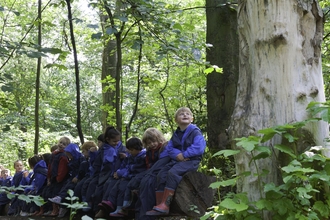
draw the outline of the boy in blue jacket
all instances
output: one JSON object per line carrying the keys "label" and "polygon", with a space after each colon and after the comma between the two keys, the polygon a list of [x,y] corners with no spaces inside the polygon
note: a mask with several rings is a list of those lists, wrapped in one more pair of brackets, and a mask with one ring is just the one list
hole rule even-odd
{"label": "boy in blue jacket", "polygon": [[169,207],[176,189],[184,174],[190,171],[196,171],[198,168],[204,152],[206,145],[204,138],[200,130],[196,125],[192,124],[193,119],[193,115],[190,109],[186,107],[180,107],[175,114],[175,120],[178,126],[167,146],[167,150],[170,157],[171,161],[161,169],[157,176],[157,190],[156,197],[161,197],[161,202],[152,208],[154,209],[147,212],[147,215],[165,215],[169,213]]}

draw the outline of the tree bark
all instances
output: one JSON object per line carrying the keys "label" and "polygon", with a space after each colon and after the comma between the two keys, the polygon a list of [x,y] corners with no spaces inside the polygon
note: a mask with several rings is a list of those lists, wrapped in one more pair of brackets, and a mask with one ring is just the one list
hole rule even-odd
{"label": "tree bark", "polygon": [[236,90],[238,78],[238,45],[237,22],[237,12],[226,4],[228,0],[206,0],[207,31],[206,42],[213,45],[213,46],[208,49],[206,58],[212,65],[216,65],[224,69],[222,74],[215,72],[208,74],[207,79],[207,101],[208,121],[207,130],[209,147],[218,150],[228,148],[229,144],[226,130],[229,126],[232,113],[234,109],[236,96]]}
{"label": "tree bark", "polygon": [[215,177],[207,176],[205,174],[198,172],[189,172],[184,175],[175,192],[174,198],[170,208],[170,214],[175,215],[180,215],[192,217],[199,217],[204,215],[207,210],[212,204],[214,197],[215,191],[209,187],[211,183],[216,181]]}
{"label": "tree bark", "polygon": [[[261,129],[293,122],[301,121],[309,117],[306,108],[309,102],[314,101],[321,102],[325,101],[321,68],[320,48],[323,34],[322,12],[316,0],[307,1],[303,0],[240,0],[238,11],[238,29],[240,45],[239,66],[240,71],[235,108],[232,118],[230,129],[230,134],[232,138],[254,135]],[[238,175],[246,171],[251,171],[252,175],[239,180],[237,184],[237,192],[247,192],[251,202],[261,197],[261,187],[258,183],[258,176],[253,175],[256,171],[255,167],[250,164],[251,155],[243,152],[235,156],[236,170]],[[273,182],[278,184],[279,178],[278,162],[274,158],[257,161],[258,170],[265,169],[270,173],[261,180],[266,183]],[[314,140],[308,140],[314,142],[318,145],[324,145],[323,141],[328,134],[328,127],[326,122],[315,122],[308,124],[307,129],[312,135]],[[270,148],[282,140],[278,138],[267,143]],[[231,147],[236,148],[234,142]]]}
{"label": "tree bark", "polygon": [[79,137],[80,139],[80,143],[83,144],[84,142],[84,138],[82,129],[81,124],[81,113],[80,94],[80,86],[79,67],[77,53],[73,28],[72,18],[71,5],[70,0],[66,0],[68,12],[68,17],[70,28],[70,35],[73,51],[74,60],[75,66],[76,88],[76,102],[77,120],[76,124],[78,132]]}
{"label": "tree bark", "polygon": [[[36,87],[35,110],[35,129],[34,148],[34,154],[38,154],[39,136],[39,107],[40,89],[40,85],[41,65],[41,57],[39,57],[37,61],[37,65],[36,82]],[[41,11],[42,5],[42,1],[40,0],[38,0],[38,20],[39,18],[38,25],[38,44],[41,49],[42,38],[41,14],[42,15]]]}
{"label": "tree bark", "polygon": [[116,49],[116,44],[115,40],[109,39],[105,41],[102,57],[102,74],[101,78],[102,82],[102,92],[103,90],[102,97],[103,102],[102,121],[102,125],[103,131],[109,124],[109,120],[113,124],[114,120],[115,122],[115,117],[111,116],[109,118],[109,111],[113,111],[115,108],[115,90],[114,86],[110,86],[110,85],[109,81],[105,80],[110,76],[113,80],[115,78],[116,74],[115,67],[116,69],[117,56],[115,51]]}

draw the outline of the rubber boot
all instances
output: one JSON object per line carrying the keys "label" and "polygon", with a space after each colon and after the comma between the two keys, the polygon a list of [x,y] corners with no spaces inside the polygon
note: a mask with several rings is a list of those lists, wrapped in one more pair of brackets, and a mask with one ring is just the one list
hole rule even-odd
{"label": "rubber boot", "polygon": [[110,213],[110,215],[108,216],[115,217],[123,217],[123,215],[117,212],[121,210],[122,206],[117,206],[116,210],[114,212]]}
{"label": "rubber boot", "polygon": [[100,209],[94,217],[97,219],[98,218],[106,218],[107,216],[107,212],[105,210],[101,209]]}
{"label": "rubber boot", "polygon": [[124,207],[128,207],[128,206],[130,202],[131,201],[124,201],[123,204],[123,206],[117,213],[124,216],[128,216],[129,212],[128,214],[129,210],[124,208]]}
{"label": "rubber boot", "polygon": [[156,205],[158,205],[162,202],[163,194],[164,196],[164,191],[157,191],[155,192],[156,196]]}
{"label": "rubber boot", "polygon": [[136,190],[132,190],[131,193],[131,198],[125,206],[125,202],[126,202],[125,200],[122,208],[124,210],[135,210],[135,206],[136,202],[138,199],[138,191]]}
{"label": "rubber boot", "polygon": [[36,216],[42,216],[44,213],[44,206],[40,206],[40,210],[34,215]]}
{"label": "rubber boot", "polygon": [[59,205],[55,204],[56,203],[52,203],[53,210],[52,211],[50,215],[49,216],[53,217],[58,216],[59,212]]}
{"label": "rubber boot", "polygon": [[165,188],[161,203],[158,205],[153,207],[153,210],[147,212],[146,214],[149,215],[167,215],[169,212],[169,208],[175,191],[174,190],[169,188]]}

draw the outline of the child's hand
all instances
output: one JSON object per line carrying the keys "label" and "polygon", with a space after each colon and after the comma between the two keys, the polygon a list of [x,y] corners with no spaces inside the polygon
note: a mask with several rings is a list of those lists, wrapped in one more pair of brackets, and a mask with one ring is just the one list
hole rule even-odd
{"label": "child's hand", "polygon": [[78,178],[76,177],[75,176],[72,180],[73,183],[77,183],[78,182]]}
{"label": "child's hand", "polygon": [[182,153],[181,153],[177,155],[176,158],[177,161],[183,161],[186,159],[184,158]]}
{"label": "child's hand", "polygon": [[113,176],[114,176],[115,179],[118,179],[118,176],[116,171]]}
{"label": "child's hand", "polygon": [[23,177],[26,177],[24,178],[28,177],[29,173],[28,171],[24,171],[23,173]]}
{"label": "child's hand", "polygon": [[128,156],[124,153],[119,153],[120,158],[123,159],[127,157]]}

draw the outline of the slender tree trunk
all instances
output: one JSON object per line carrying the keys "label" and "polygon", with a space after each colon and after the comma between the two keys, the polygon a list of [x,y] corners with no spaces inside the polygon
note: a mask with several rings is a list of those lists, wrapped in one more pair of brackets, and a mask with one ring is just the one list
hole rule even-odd
{"label": "slender tree trunk", "polygon": [[84,139],[82,130],[81,125],[81,116],[80,97],[80,88],[79,69],[78,60],[74,34],[73,29],[72,16],[70,0],[66,0],[68,12],[68,17],[70,28],[70,34],[73,51],[74,60],[75,66],[76,86],[76,98],[77,122],[77,128],[80,141],[82,145],[84,143]]}
{"label": "slender tree trunk", "polygon": [[109,39],[105,41],[102,57],[102,75],[101,80],[102,78],[103,104],[102,119],[102,123],[103,131],[109,124],[113,124],[113,121],[115,121],[115,117],[113,115],[109,115],[109,111],[113,111],[115,108],[115,93],[114,88],[109,87],[109,83],[106,79],[110,76],[111,78],[115,78],[116,72],[117,53],[116,52],[116,43],[113,39]]}
{"label": "slender tree trunk", "polygon": [[[240,70],[235,108],[231,122],[230,133],[233,138],[254,135],[260,129],[303,120],[309,117],[306,108],[310,101],[325,102],[321,64],[320,49],[323,31],[322,12],[316,0],[309,1],[301,0],[240,0],[238,11],[238,29],[240,45],[240,55],[239,66]],[[236,189],[240,192],[247,192],[251,201],[257,200],[260,196],[261,189],[256,176],[252,175],[239,180]],[[279,171],[277,161],[273,159],[257,160],[258,170],[265,169],[271,172],[261,180],[266,183],[273,182],[278,183]],[[311,133],[316,144],[323,145],[324,138],[328,136],[328,127],[326,122],[315,122],[308,125],[307,129]],[[235,157],[237,175],[249,170],[256,174],[256,168],[250,164],[251,154],[241,153]],[[275,144],[281,142],[279,138],[268,143],[270,148]],[[235,143],[231,147],[236,148]]]}
{"label": "slender tree trunk", "polygon": [[229,126],[232,113],[234,108],[236,96],[236,90],[238,78],[238,45],[237,22],[237,15],[236,11],[225,4],[228,0],[206,0],[207,33],[206,40],[208,44],[214,45],[207,50],[207,59],[212,65],[216,65],[224,69],[222,74],[215,72],[208,74],[207,79],[207,91],[208,121],[207,130],[209,147],[218,150],[228,148],[228,137],[225,131]]}
{"label": "slender tree trunk", "polygon": [[[37,63],[36,85],[36,89],[35,108],[35,133],[34,154],[38,154],[39,134],[39,103],[40,91],[39,93],[40,88],[40,84],[41,66],[41,57],[39,57]],[[41,49],[42,38],[41,21],[41,14],[42,1],[40,0],[38,0],[38,44]]]}

